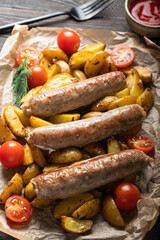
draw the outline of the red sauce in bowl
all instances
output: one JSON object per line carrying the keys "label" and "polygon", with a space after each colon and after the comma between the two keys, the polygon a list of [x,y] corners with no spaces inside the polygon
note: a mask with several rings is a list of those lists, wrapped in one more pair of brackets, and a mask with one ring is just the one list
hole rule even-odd
{"label": "red sauce in bowl", "polygon": [[143,24],[155,26],[160,26],[160,0],[136,0],[132,2],[131,3],[129,9],[130,12],[133,17],[137,20],[143,23]]}

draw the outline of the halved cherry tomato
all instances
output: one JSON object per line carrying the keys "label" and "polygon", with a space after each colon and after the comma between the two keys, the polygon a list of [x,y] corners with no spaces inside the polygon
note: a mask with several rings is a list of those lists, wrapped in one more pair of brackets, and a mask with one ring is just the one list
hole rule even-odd
{"label": "halved cherry tomato", "polygon": [[39,58],[38,60],[39,52],[36,48],[30,47],[25,47],[27,48],[23,48],[17,51],[16,56],[16,61],[19,66],[21,65],[25,58],[26,56],[27,58],[27,63],[28,67],[30,67],[34,65],[39,63]]}
{"label": "halved cherry tomato", "polygon": [[48,79],[48,75],[46,70],[43,66],[35,65],[30,68],[30,69],[32,73],[32,76],[30,77],[28,77],[28,85],[29,89],[31,89],[38,86],[45,84]]}
{"label": "halved cherry tomato", "polygon": [[31,206],[29,202],[26,198],[16,195],[12,195],[14,196],[9,197],[6,202],[5,205],[5,211],[6,215],[11,221],[18,222],[22,222],[27,221],[31,214]]}
{"label": "halved cherry tomato", "polygon": [[150,139],[142,135],[134,135],[136,136],[131,136],[127,138],[127,144],[129,148],[133,149],[137,149],[143,151],[145,153],[149,153],[154,147],[154,142]]}
{"label": "halved cherry tomato", "polygon": [[111,58],[111,59],[116,66],[116,67],[120,68],[124,68],[130,66],[134,59],[135,55],[132,49],[127,45],[122,45],[120,46],[119,46],[113,49],[110,56]]}
{"label": "halved cherry tomato", "polygon": [[79,49],[80,43],[80,39],[79,35],[75,32],[70,30],[65,30],[63,31],[59,34],[57,38],[57,42],[60,49],[61,48],[66,54],[70,55],[74,53]]}
{"label": "halved cherry tomato", "polygon": [[0,149],[0,160],[3,165],[7,168],[15,168],[22,164],[22,163],[24,159],[24,151],[23,146],[19,143],[15,141],[5,141],[7,142],[3,143]]}
{"label": "halved cherry tomato", "polygon": [[134,209],[137,205],[138,200],[142,197],[141,196],[140,192],[137,187],[133,184],[129,182],[120,182],[115,188],[113,192],[113,197],[116,203],[118,208],[122,210],[130,210]]}

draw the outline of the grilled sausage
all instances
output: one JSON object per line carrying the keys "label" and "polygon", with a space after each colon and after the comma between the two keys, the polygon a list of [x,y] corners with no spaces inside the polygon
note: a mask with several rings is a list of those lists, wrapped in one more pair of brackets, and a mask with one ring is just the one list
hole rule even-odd
{"label": "grilled sausage", "polygon": [[118,153],[112,154],[103,155],[79,162],[70,166],[64,167],[60,169],[57,169],[48,173],[42,174],[34,178],[32,181],[36,193],[39,198],[50,199],[61,199],[69,197],[73,195],[85,192],[97,188],[106,184],[114,182],[124,178],[143,169],[148,163],[154,160],[141,151],[137,150],[127,150]]}
{"label": "grilled sausage", "polygon": [[144,111],[138,104],[134,104],[115,109],[102,114],[102,115],[76,121],[54,125],[42,127],[37,128],[30,132],[27,140],[29,144],[37,146],[41,148],[57,150],[57,149],[66,147],[71,146],[81,147],[87,144],[92,142],[96,142],[108,137],[124,132],[137,125],[141,122],[145,115]]}
{"label": "grilled sausage", "polygon": [[102,97],[112,94],[125,88],[126,84],[125,77],[122,72],[113,72],[102,75],[72,84],[58,89],[52,90],[42,93],[37,94],[24,103],[22,104],[22,108],[25,114],[30,116],[33,115],[38,116],[45,117],[59,113],[61,113],[76,109],[83,106],[86,106],[92,103]]}

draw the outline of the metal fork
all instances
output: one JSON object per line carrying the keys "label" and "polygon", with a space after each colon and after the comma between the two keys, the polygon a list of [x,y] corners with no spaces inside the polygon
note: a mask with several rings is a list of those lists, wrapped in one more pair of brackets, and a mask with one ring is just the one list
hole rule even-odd
{"label": "metal fork", "polygon": [[112,3],[115,0],[92,0],[82,5],[75,7],[71,8],[70,11],[62,12],[56,12],[54,13],[41,16],[40,16],[26,20],[24,20],[16,22],[2,26],[0,26],[0,32],[3,32],[7,30],[11,30],[15,25],[20,24],[20,25],[25,24],[35,23],[36,22],[54,17],[62,15],[68,15],[78,21],[84,21],[89,19],[93,17],[99,13]]}

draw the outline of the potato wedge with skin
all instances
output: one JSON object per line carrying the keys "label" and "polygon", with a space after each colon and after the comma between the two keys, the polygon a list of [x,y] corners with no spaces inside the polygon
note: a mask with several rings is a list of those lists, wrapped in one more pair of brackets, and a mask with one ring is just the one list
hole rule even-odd
{"label": "potato wedge with skin", "polygon": [[150,88],[147,88],[137,99],[137,104],[138,104],[143,107],[146,112],[146,113],[150,110],[154,103],[154,97],[152,92]]}
{"label": "potato wedge with skin", "polygon": [[126,96],[119,99],[115,101],[109,105],[108,110],[110,110],[120,107],[132,104],[135,104],[137,99],[137,96],[132,96],[134,95],[130,96],[132,95],[128,96]]}
{"label": "potato wedge with skin", "polygon": [[68,64],[69,63],[67,63],[63,60],[59,60],[54,64],[57,65],[58,65],[60,69],[60,73],[69,73],[70,75],[71,71],[70,68]]}
{"label": "potato wedge with skin", "polygon": [[63,60],[68,63],[68,57],[66,53],[61,49],[57,47],[53,47],[53,48],[44,49],[42,52],[44,57],[45,57],[50,61],[48,62],[53,63],[53,60]]}
{"label": "potato wedge with skin", "polygon": [[88,144],[82,149],[85,151],[88,153],[89,153],[90,156],[93,157],[106,154],[106,150],[104,148],[101,143],[97,142],[95,142],[93,143]]}
{"label": "potato wedge with skin", "polygon": [[113,153],[120,152],[121,151],[119,142],[115,139],[114,138],[110,138],[108,139],[107,140],[107,153]]}
{"label": "potato wedge with skin", "polygon": [[63,167],[63,165],[60,165],[56,164],[58,165],[54,164],[49,164],[51,165],[46,165],[43,169],[42,171],[43,173],[52,171],[61,167]]}
{"label": "potato wedge with skin", "polygon": [[94,196],[96,198],[101,198],[102,196],[102,192],[101,192],[96,189],[92,190],[91,192]]}
{"label": "potato wedge with skin", "polygon": [[55,64],[51,65],[47,70],[48,76],[48,80],[52,79],[53,77],[59,73],[61,73],[61,69],[59,65]]}
{"label": "potato wedge with skin", "polygon": [[111,196],[106,196],[103,202],[103,208],[102,206],[103,215],[106,221],[107,221],[114,226],[119,227],[125,227],[125,224],[120,212],[114,200]]}
{"label": "potato wedge with skin", "polygon": [[152,72],[146,68],[138,66],[135,67],[135,68],[138,72],[141,79],[143,83],[152,83]]}
{"label": "potato wedge with skin", "polygon": [[122,141],[118,141],[120,145],[120,149],[123,150],[121,151],[129,149],[126,143]]}
{"label": "potato wedge with skin", "polygon": [[1,144],[6,141],[8,141],[15,140],[16,138],[10,130],[2,117],[0,115],[0,142]]}
{"label": "potato wedge with skin", "polygon": [[28,116],[24,114],[23,110],[15,106],[14,105],[14,110],[17,115],[19,118],[22,124],[26,127],[30,125],[29,117]]}
{"label": "potato wedge with skin", "polygon": [[104,63],[104,64],[100,72],[100,74],[109,73],[107,72],[117,71],[118,70],[114,63],[112,61],[109,55],[108,57]]}
{"label": "potato wedge with skin", "polygon": [[89,112],[82,116],[82,119],[84,119],[88,118],[102,115],[102,114],[103,113],[99,112],[93,111],[95,112]]}
{"label": "potato wedge with skin", "polygon": [[99,42],[89,45],[81,50],[82,51],[88,51],[94,53],[101,51],[103,51],[105,49],[106,45],[105,44],[101,42]]}
{"label": "potato wedge with skin", "polygon": [[127,85],[130,90],[130,95],[138,97],[143,93],[144,89],[143,85],[142,80],[141,80],[137,70],[136,69],[132,69],[134,70],[131,70],[131,74],[127,76],[129,77],[126,78]]}
{"label": "potato wedge with skin", "polygon": [[89,219],[93,217],[99,213],[101,204],[101,199],[99,198],[95,198],[97,199],[93,199],[87,202],[80,206],[77,210],[73,212],[72,217],[80,219],[84,218],[85,219]]}
{"label": "potato wedge with skin", "polygon": [[36,197],[36,193],[35,195],[33,184],[30,182],[29,182],[24,189],[24,194],[25,196],[29,201],[35,197]]}
{"label": "potato wedge with skin", "polygon": [[25,137],[25,129],[16,113],[15,113],[13,105],[9,104],[4,108],[3,116],[4,116],[5,123],[6,122],[13,134],[15,134],[17,136],[21,137]]}
{"label": "potato wedge with skin", "polygon": [[98,74],[101,70],[106,60],[109,55],[109,53],[105,51],[99,51],[101,52],[97,52],[92,55],[92,57],[87,60],[84,67],[84,72],[87,78],[90,78],[95,76],[98,75]]}
{"label": "potato wedge with skin", "polygon": [[41,150],[37,147],[32,147],[31,151],[32,149],[32,155],[34,160],[37,164],[39,167],[43,168],[47,165],[47,161],[45,159]]}
{"label": "potato wedge with skin", "polygon": [[54,77],[50,79],[44,84],[39,92],[39,93],[44,92],[48,90],[53,90],[59,88],[75,83],[79,81],[79,80],[75,78],[71,75],[67,73],[61,73],[63,74],[58,74],[54,76]]}
{"label": "potato wedge with skin", "polygon": [[86,80],[84,79],[88,79],[87,78],[84,73],[85,72],[80,71],[82,70],[74,69],[76,70],[72,70],[71,74],[75,77],[81,81]]}
{"label": "potato wedge with skin", "polygon": [[0,204],[5,204],[6,201],[10,196],[15,195],[21,195],[21,194],[23,187],[23,181],[21,176],[17,173],[11,178],[11,179],[8,184],[0,195]]}
{"label": "potato wedge with skin", "polygon": [[37,197],[31,201],[32,208],[33,207],[38,208],[42,208],[50,206],[54,201],[55,200],[49,199],[41,199]]}
{"label": "potato wedge with skin", "polygon": [[74,233],[83,233],[91,229],[93,225],[93,221],[89,220],[83,220],[75,219],[70,217],[64,216],[61,217],[61,222],[62,226],[67,232]]}
{"label": "potato wedge with skin", "polygon": [[26,143],[23,148],[24,148],[24,159],[22,164],[26,166],[27,166],[31,165],[34,161],[32,151],[30,146]]}
{"label": "potato wedge with skin", "polygon": [[39,59],[40,61],[39,65],[42,66],[47,70],[52,64],[52,62],[51,64],[48,58],[44,56],[45,55],[41,52],[39,55]]}
{"label": "potato wedge with skin", "polygon": [[41,174],[41,171],[38,165],[34,163],[30,165],[29,165],[23,174],[22,179],[23,177],[23,181],[25,185],[29,183],[31,179],[35,177],[40,174]]}
{"label": "potato wedge with skin", "polygon": [[80,114],[76,113],[74,114],[59,114],[52,116],[48,117],[47,120],[53,124],[57,124],[69,122],[79,120],[80,118]]}
{"label": "potato wedge with skin", "polygon": [[82,149],[81,151],[82,153],[82,160],[86,160],[90,158],[91,157],[87,152]]}
{"label": "potato wedge with skin", "polygon": [[43,86],[38,86],[34,88],[29,91],[21,100],[21,104],[28,100],[29,98],[37,94],[42,87]]}
{"label": "potato wedge with skin", "polygon": [[134,135],[136,135],[140,130],[142,126],[141,122],[140,124],[139,124],[136,126],[125,132],[124,132],[121,134],[116,135],[116,138],[120,140],[124,140],[124,142],[127,138],[128,137]]}
{"label": "potato wedge with skin", "polygon": [[88,59],[90,59],[93,53],[92,53],[88,51],[82,50],[80,51],[79,51],[73,54],[70,58],[69,63],[70,69],[79,69],[83,67]]}
{"label": "potato wedge with skin", "polygon": [[94,103],[91,108],[91,111],[98,111],[102,112],[110,110],[109,109],[109,105],[115,101],[118,100],[118,97],[114,96],[108,96],[106,97],[101,99]]}
{"label": "potato wedge with skin", "polygon": [[131,70],[134,68],[131,66],[128,67],[120,69],[120,71],[124,73],[126,77],[127,76],[131,74]]}
{"label": "potato wedge with skin", "polygon": [[123,89],[125,90],[119,91],[118,94],[117,92],[115,96],[119,98],[122,98],[126,96],[130,95],[130,89],[128,88]]}
{"label": "potato wedge with skin", "polygon": [[52,163],[58,163],[56,164],[63,163],[67,163],[79,161],[81,160],[83,155],[82,155],[81,151],[77,148],[73,147],[67,147],[69,148],[65,148],[60,150],[53,151],[50,155],[48,159],[49,162]]}
{"label": "potato wedge with skin", "polygon": [[83,194],[78,194],[72,197],[70,197],[60,201],[56,206],[54,210],[54,217],[58,219],[65,215],[66,216],[71,216],[75,210],[81,206],[81,205],[90,200],[94,198],[92,194],[90,193],[81,193]]}
{"label": "potato wedge with skin", "polygon": [[31,127],[36,128],[44,126],[48,126],[53,124],[49,122],[37,117],[31,116],[30,119],[30,123]]}

